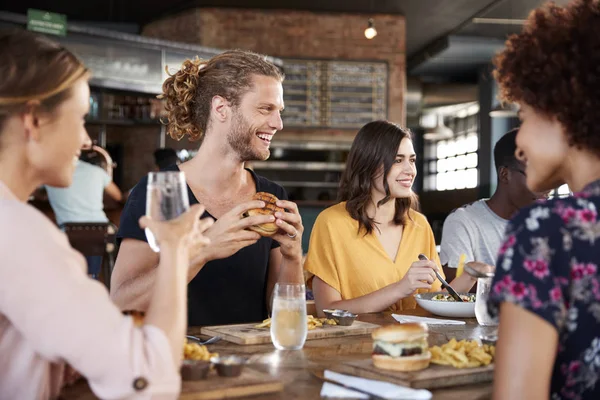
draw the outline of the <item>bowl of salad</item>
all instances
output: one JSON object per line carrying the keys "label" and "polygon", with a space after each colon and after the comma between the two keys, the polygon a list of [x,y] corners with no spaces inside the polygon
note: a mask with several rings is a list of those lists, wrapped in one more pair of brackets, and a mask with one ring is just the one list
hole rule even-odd
{"label": "bowl of salad", "polygon": [[447,317],[470,318],[475,318],[475,294],[469,293],[459,293],[464,302],[457,302],[451,295],[446,292],[430,292],[428,293],[415,294],[415,298],[419,306],[433,314]]}

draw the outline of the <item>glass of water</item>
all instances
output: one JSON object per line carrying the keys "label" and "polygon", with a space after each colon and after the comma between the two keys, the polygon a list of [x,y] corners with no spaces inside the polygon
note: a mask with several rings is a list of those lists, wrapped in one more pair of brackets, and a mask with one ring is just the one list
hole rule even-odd
{"label": "glass of water", "polygon": [[[185,212],[189,209],[189,201],[187,187],[184,172],[170,171],[168,172],[153,172],[149,174],[147,186],[146,209],[146,216],[150,217],[155,220],[164,221],[174,219]],[[145,233],[149,244],[153,251],[158,252],[160,251],[156,240],[149,228],[145,228]]]}
{"label": "glass of water", "polygon": [[307,335],[306,294],[304,284],[284,284],[276,283],[274,290],[270,333],[272,341],[275,347],[280,350],[297,350],[302,348],[305,342]]}
{"label": "glass of water", "polygon": [[492,318],[488,313],[487,303],[492,285],[492,277],[487,278],[478,278],[476,294],[475,307],[475,312],[476,318],[479,324],[483,326],[498,326],[498,318]]}

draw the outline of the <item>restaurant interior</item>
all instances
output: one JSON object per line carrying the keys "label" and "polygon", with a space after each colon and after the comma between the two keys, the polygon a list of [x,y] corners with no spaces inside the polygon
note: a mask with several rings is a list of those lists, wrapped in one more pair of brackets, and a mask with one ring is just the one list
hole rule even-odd
{"label": "restaurant interior", "polygon": [[[336,202],[338,184],[353,137],[361,126],[371,120],[388,119],[414,131],[418,173],[414,190],[439,242],[444,219],[453,209],[494,193],[496,177],[491,150],[499,137],[519,123],[514,110],[500,110],[490,64],[492,56],[501,49],[507,36],[520,30],[527,13],[541,2],[536,0],[402,1],[223,1],[147,1],[141,2],[91,1],[85,7],[72,7],[72,1],[54,1],[50,11],[68,15],[67,35],[57,39],[78,54],[93,71],[91,109],[86,128],[96,144],[107,149],[114,163],[114,181],[124,193],[154,167],[153,151],[167,146],[177,150],[181,161],[192,157],[198,144],[170,139],[160,121],[162,107],[156,97],[166,76],[165,67],[177,68],[186,57],[208,58],[230,47],[251,50],[270,56],[285,72],[283,130],[276,135],[269,160],[250,164],[256,171],[282,185],[300,208],[306,230],[302,243],[306,253],[312,225],[319,212]],[[8,3],[0,14],[1,26],[26,25],[28,8],[48,9],[41,0]],[[356,103],[348,103],[343,92],[337,93],[335,83],[350,73],[357,77],[350,91]],[[107,199],[107,210],[110,220],[118,225],[121,207]],[[371,23],[377,35],[369,40],[364,34]],[[51,215],[51,208],[43,201],[35,203]]]}
{"label": "restaurant interior", "polygon": [[[156,169],[153,153],[160,148],[174,148],[181,163],[195,156],[198,142],[171,139],[166,133],[164,101],[158,98],[168,71],[177,70],[185,59],[212,57],[232,48],[260,52],[285,73],[283,127],[271,144],[271,156],[265,161],[250,162],[246,165],[261,175],[281,185],[298,206],[304,226],[302,249],[306,254],[313,225],[320,212],[337,203],[339,183],[354,138],[361,127],[372,120],[388,120],[412,130],[418,173],[413,188],[439,246],[444,220],[454,209],[492,195],[498,182],[493,156],[494,145],[506,132],[520,125],[515,106],[498,102],[498,87],[492,75],[492,57],[502,49],[508,35],[520,32],[529,12],[544,2],[537,0],[285,0],[218,0],[88,0],[82,3],[69,0],[29,0],[4,2],[0,9],[0,27],[28,27],[31,8],[63,16],[66,22],[65,33],[48,35],[81,58],[92,72],[90,106],[85,126],[94,144],[106,149],[114,183],[126,195],[143,176]],[[314,385],[312,372],[298,377],[281,366],[310,366],[316,362],[352,360],[353,351],[368,352],[372,343],[352,337],[347,348],[328,338],[314,344],[303,354],[264,353],[257,345],[267,346],[264,341],[240,351],[245,339],[241,333],[237,344],[227,343],[210,351],[237,352],[264,363],[258,372],[278,378],[261,382],[269,390],[243,393],[263,393],[262,399],[295,399],[314,398],[322,387]],[[434,390],[434,399],[481,399],[490,397],[490,370],[484,370],[476,379],[435,374],[406,385]],[[450,335],[446,329],[430,332],[436,343],[484,336],[492,330],[478,325],[473,331],[458,326]],[[124,203],[105,197],[105,211],[111,222],[118,228]],[[42,190],[31,197],[29,202],[53,220],[55,214]],[[344,370],[366,378],[377,377],[359,362]],[[64,398],[93,398],[89,392],[77,387]],[[204,338],[228,333],[196,329],[187,333]],[[439,391],[436,379],[455,383],[453,391]],[[188,398],[226,398],[233,393],[223,389],[222,397],[202,397],[186,387]],[[109,240],[110,268],[116,254],[113,229]],[[551,192],[551,197],[570,194],[566,184]],[[362,321],[380,324],[379,315]],[[556,0],[557,5],[567,4],[569,0]]]}

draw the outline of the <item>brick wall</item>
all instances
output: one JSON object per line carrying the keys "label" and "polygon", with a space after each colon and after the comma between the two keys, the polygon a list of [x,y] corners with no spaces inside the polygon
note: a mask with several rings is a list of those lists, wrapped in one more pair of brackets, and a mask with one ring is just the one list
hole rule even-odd
{"label": "brick wall", "polygon": [[[278,10],[257,10],[202,8],[188,11],[184,13],[153,22],[144,27],[142,35],[223,49],[238,48],[250,50],[277,57],[290,58],[315,58],[349,60],[383,60],[389,64],[388,115],[390,120],[403,124],[405,120],[404,104],[405,80],[405,21],[403,16],[317,13],[302,11]],[[370,41],[364,37],[364,31],[369,17],[374,18],[378,35]],[[352,135],[356,132],[329,130],[310,130],[310,133],[333,135]],[[308,130],[285,128],[283,133],[308,133]]]}

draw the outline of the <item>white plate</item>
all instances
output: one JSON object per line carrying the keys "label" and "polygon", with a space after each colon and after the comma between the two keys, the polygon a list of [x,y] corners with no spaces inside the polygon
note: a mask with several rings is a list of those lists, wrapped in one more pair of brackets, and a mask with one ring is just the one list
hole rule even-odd
{"label": "white plate", "polygon": [[[421,293],[414,296],[418,304],[424,309],[436,315],[448,317],[469,318],[475,318],[475,302],[467,302],[441,301],[431,300],[435,295],[440,294],[448,295],[448,292],[431,292],[427,293]],[[468,293],[459,293],[459,295],[465,295]]]}

